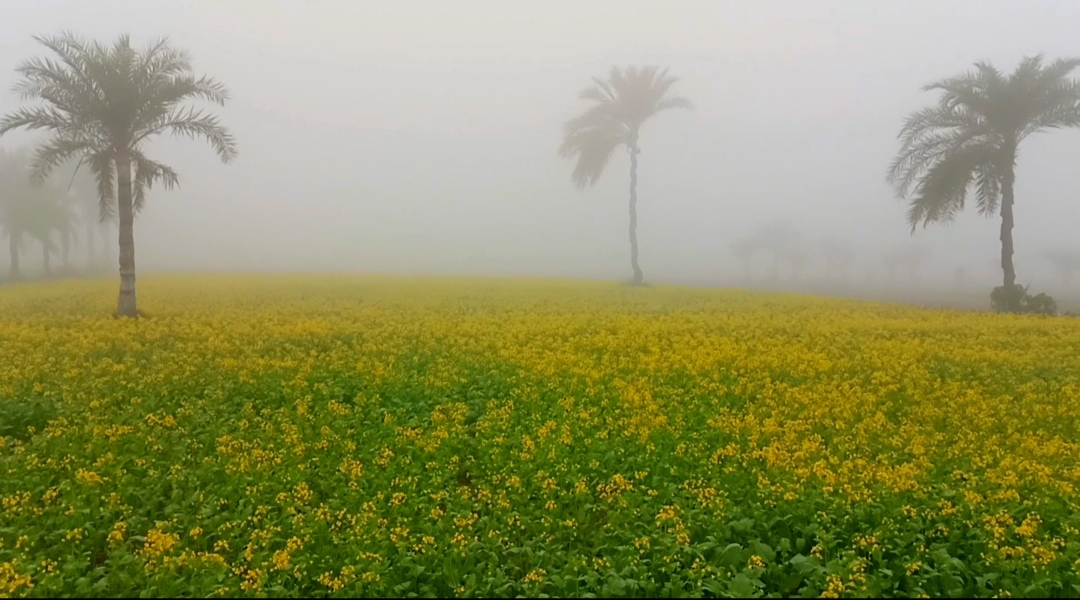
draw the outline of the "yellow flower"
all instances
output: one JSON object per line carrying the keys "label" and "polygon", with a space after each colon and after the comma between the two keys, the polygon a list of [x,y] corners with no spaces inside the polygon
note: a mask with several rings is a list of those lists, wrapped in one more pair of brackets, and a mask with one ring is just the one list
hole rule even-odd
{"label": "yellow flower", "polygon": [[96,485],[103,482],[103,478],[95,472],[82,469],[78,469],[75,478],[77,482],[87,485]]}
{"label": "yellow flower", "polygon": [[179,542],[179,537],[174,534],[168,533],[158,528],[154,528],[147,532],[144,546],[142,551],[144,555],[153,558],[158,557],[170,551]]}
{"label": "yellow flower", "polygon": [[289,567],[291,558],[289,552],[284,550],[277,550],[272,557],[272,564],[276,570],[284,570]]}
{"label": "yellow flower", "polygon": [[17,569],[17,564],[15,560],[7,562],[0,563],[0,595],[5,596],[11,596],[22,590],[21,595],[34,586],[33,578],[28,575],[20,574]]}

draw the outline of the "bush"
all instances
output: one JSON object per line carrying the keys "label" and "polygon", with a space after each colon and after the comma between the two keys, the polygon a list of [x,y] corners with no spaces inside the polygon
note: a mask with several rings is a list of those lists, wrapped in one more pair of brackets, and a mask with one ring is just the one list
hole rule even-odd
{"label": "bush", "polygon": [[996,312],[1011,312],[1025,314],[1055,315],[1058,307],[1052,297],[1044,293],[1031,296],[1027,287],[1013,284],[1010,289],[1005,286],[999,286],[994,288],[991,294],[991,307]]}

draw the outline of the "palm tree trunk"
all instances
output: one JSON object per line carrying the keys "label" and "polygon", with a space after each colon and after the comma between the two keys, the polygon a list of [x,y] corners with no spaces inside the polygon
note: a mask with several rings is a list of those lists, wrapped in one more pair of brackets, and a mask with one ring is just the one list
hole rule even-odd
{"label": "palm tree trunk", "polygon": [[116,156],[118,213],[119,221],[119,262],[121,283],[118,303],[117,316],[137,317],[135,270],[135,255],[133,235],[133,219],[132,184],[130,158],[126,153],[121,153]]}
{"label": "palm tree trunk", "polygon": [[638,244],[636,231],[637,225],[637,214],[636,210],[637,196],[636,190],[637,182],[637,156],[640,152],[636,144],[637,136],[636,132],[631,135],[629,147],[631,164],[630,177],[630,197],[629,210],[630,218],[629,233],[631,249],[631,263],[634,274],[632,281],[633,286],[643,284],[643,274],[638,263]]}
{"label": "palm tree trunk", "polygon": [[1016,277],[1013,261],[1014,248],[1012,231],[1014,227],[1013,207],[1014,203],[1015,161],[1015,149],[1008,154],[1009,162],[1002,181],[1002,200],[1000,211],[1002,221],[1000,230],[1001,252],[1001,266],[1003,270],[1003,284],[1009,300],[1008,311],[1013,312],[1019,312],[1020,294],[1013,293]]}

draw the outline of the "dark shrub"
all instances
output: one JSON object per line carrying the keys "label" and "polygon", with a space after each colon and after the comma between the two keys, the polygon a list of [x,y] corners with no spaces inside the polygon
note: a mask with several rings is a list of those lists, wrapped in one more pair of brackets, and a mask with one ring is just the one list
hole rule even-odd
{"label": "dark shrub", "polygon": [[1010,312],[1028,314],[1055,315],[1058,307],[1052,297],[1044,293],[1031,296],[1027,288],[1019,285],[1013,285],[1010,290],[1004,286],[995,287],[991,294],[991,308],[997,312]]}

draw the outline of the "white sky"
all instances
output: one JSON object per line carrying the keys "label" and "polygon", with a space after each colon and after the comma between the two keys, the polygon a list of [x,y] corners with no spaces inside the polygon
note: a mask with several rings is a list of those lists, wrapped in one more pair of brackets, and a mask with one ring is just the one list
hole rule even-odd
{"label": "white sky", "polygon": [[[696,111],[664,113],[643,130],[639,196],[641,264],[650,279],[708,278],[738,271],[726,248],[761,222],[785,218],[811,238],[842,234],[861,244],[863,261],[878,264],[881,251],[909,241],[902,205],[883,180],[904,115],[935,99],[919,87],[986,59],[1009,71],[1024,54],[1079,55],[1080,2],[1066,0],[843,1],[674,1],[418,2],[219,0],[182,1],[118,0],[0,0],[0,88],[10,88],[17,62],[41,51],[29,36],[68,29],[103,40],[128,31],[140,45],[162,34],[194,53],[196,70],[228,83],[235,100],[219,113],[240,140],[240,159],[226,168],[203,143],[180,140],[158,143],[151,150],[183,175],[181,191],[157,192],[135,226],[139,267],[551,274],[619,278],[628,276],[626,160],[618,157],[596,187],[579,192],[570,183],[571,164],[556,157],[562,123],[581,107],[575,96],[593,75],[604,75],[612,64],[660,63],[682,79],[675,90],[695,101]],[[1017,187],[1017,259],[1022,284],[1045,268],[1036,255],[1045,246],[1080,243],[1080,129],[1038,135],[1022,146]],[[935,266],[944,274],[960,263],[991,272],[997,255],[997,224],[971,211],[953,225],[918,232],[915,239],[935,249]],[[0,111],[17,107],[17,97],[0,93]],[[11,135],[3,145],[30,144],[30,136]]]}

